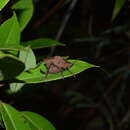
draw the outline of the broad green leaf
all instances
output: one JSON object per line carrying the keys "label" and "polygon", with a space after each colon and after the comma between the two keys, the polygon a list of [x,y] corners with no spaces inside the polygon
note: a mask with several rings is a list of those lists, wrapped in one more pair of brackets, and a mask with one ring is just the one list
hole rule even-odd
{"label": "broad green leaf", "polygon": [[52,124],[49,122],[51,121],[49,121],[45,118],[35,113],[27,111],[23,111],[25,112],[21,112],[21,114],[24,118],[29,124],[32,130],[56,130]]}
{"label": "broad green leaf", "polygon": [[65,45],[61,43],[55,40],[54,40],[47,38],[40,38],[42,39],[30,40],[32,41],[23,42],[22,45],[27,46],[31,46],[32,49],[36,49],[49,47],[56,46],[63,46]]}
{"label": "broad green leaf", "polygon": [[26,47],[25,49],[20,51],[19,56],[20,60],[24,62],[25,64],[25,70],[32,69],[30,68],[35,68],[36,66],[36,59],[34,54],[31,48],[30,47]]}
{"label": "broad green leaf", "polygon": [[20,0],[15,4],[13,5],[12,9],[18,10],[18,18],[20,25],[20,30],[23,31],[25,27],[26,27],[30,20],[33,14],[33,5],[32,0]]}
{"label": "broad green leaf", "polygon": [[69,68],[69,72],[68,70],[66,70],[61,73],[61,72],[53,74],[51,74],[45,75],[47,74],[43,73],[47,71],[44,65],[43,64],[39,64],[41,65],[35,69],[29,70],[31,71],[21,73],[16,79],[23,81],[27,83],[33,83],[46,82],[55,80],[62,79],[68,77],[73,76],[87,69],[94,67],[99,67],[94,65],[93,65],[83,61],[77,60],[69,60],[67,61],[73,64],[72,67]]}
{"label": "broad green leaf", "polygon": [[20,42],[20,30],[16,15],[17,14],[13,13],[13,16],[2,24],[0,27],[0,37],[1,35],[0,40],[0,48],[12,48],[12,46],[19,46]]}
{"label": "broad green leaf", "polygon": [[115,0],[114,10],[113,11],[112,19],[113,21],[118,14],[123,6],[127,0]]}
{"label": "broad green leaf", "polygon": [[1,0],[0,3],[0,12],[2,10],[9,1],[10,0]]}
{"label": "broad green leaf", "polygon": [[0,81],[3,80],[11,79],[18,75],[24,70],[25,66],[23,62],[21,61],[16,57],[8,54],[3,54],[5,53],[0,52]]}
{"label": "broad green leaf", "polygon": [[25,123],[25,122],[21,116],[20,115],[20,114],[16,109],[9,105],[1,102],[0,105],[0,111],[2,116],[2,120],[3,119],[6,130],[31,130],[31,127],[30,129],[29,124]]}

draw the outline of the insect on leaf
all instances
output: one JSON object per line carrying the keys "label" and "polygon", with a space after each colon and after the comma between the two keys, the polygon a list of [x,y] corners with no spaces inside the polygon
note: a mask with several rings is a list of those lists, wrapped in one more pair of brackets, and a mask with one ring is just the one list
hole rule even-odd
{"label": "insect on leaf", "polygon": [[89,63],[79,60],[67,60],[68,63],[72,64],[72,66],[70,66],[66,69],[63,69],[62,71],[62,76],[60,71],[62,70],[58,71],[60,72],[55,73],[49,72],[48,74],[47,70],[48,72],[48,69],[45,64],[45,62],[40,64],[37,68],[33,69],[32,68],[29,72],[25,72],[21,73],[18,77],[17,75],[17,79],[25,82],[26,83],[34,83],[47,82],[61,79],[69,77],[77,74],[90,68],[95,67],[100,67],[92,64],[89,64]]}

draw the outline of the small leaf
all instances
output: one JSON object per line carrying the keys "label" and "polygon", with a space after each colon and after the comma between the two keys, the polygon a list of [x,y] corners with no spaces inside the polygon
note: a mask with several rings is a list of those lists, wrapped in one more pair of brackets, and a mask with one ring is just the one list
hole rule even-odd
{"label": "small leaf", "polygon": [[24,118],[29,124],[32,130],[56,130],[52,124],[49,122],[51,121],[49,121],[45,118],[37,114],[32,112],[24,111],[25,112],[21,112],[21,114]]}
{"label": "small leaf", "polygon": [[21,61],[16,57],[8,54],[0,53],[0,81],[3,80],[11,79],[18,75],[23,71],[25,67],[23,62]]}
{"label": "small leaf", "polygon": [[8,93],[13,94],[18,92],[25,84],[23,83],[10,83],[10,88],[8,92]]}
{"label": "small leaf", "polygon": [[32,69],[30,68],[35,68],[36,66],[36,59],[34,54],[31,48],[29,47],[27,47],[23,50],[21,50],[19,56],[20,60],[24,62],[25,64],[25,70]]}
{"label": "small leaf", "polygon": [[41,48],[52,47],[57,45],[62,46],[63,46],[65,45],[61,43],[55,40],[54,40],[47,38],[40,38],[42,39],[30,40],[32,41],[23,42],[22,45],[27,46],[31,46],[32,49],[37,49]]}
{"label": "small leaf", "polygon": [[[61,79],[75,75],[81,72],[86,70],[87,69],[94,67],[99,67],[92,64],[90,64],[86,62],[78,60],[69,60],[67,61],[73,64],[73,66],[69,68],[69,72],[68,70],[63,71],[61,75],[60,71],[59,73],[51,74],[46,75],[44,72],[46,72],[46,69],[44,65],[42,64],[38,67],[35,69],[29,70],[31,71],[21,73],[16,79],[23,81],[27,83],[34,83],[47,82],[55,80]],[[40,71],[42,70],[43,72]]]}
{"label": "small leaf", "polygon": [[114,11],[113,10],[112,20],[114,20],[116,16],[117,16],[124,4],[125,4],[126,0],[115,0]]}
{"label": "small leaf", "polygon": [[13,5],[12,9],[18,10],[19,11],[18,14],[18,18],[20,25],[20,30],[23,31],[25,27],[26,27],[30,20],[33,14],[33,5],[32,0],[20,0],[15,4]]}
{"label": "small leaf", "polygon": [[0,12],[2,10],[9,1],[10,0],[1,0],[0,5]]}
{"label": "small leaf", "polygon": [[1,102],[0,105],[0,110],[2,117],[6,130],[31,130],[31,129],[27,123],[25,123],[23,119],[20,115],[20,114],[16,109],[9,105]]}
{"label": "small leaf", "polygon": [[20,30],[16,15],[17,14],[13,13],[13,16],[8,20],[3,23],[0,27],[0,37],[1,35],[0,40],[0,48],[12,48],[12,46],[19,46],[20,42]]}

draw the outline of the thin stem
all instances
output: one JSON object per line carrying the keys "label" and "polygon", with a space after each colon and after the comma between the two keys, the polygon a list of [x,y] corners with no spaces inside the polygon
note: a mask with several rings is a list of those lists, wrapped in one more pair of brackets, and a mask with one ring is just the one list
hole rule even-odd
{"label": "thin stem", "polygon": [[[76,2],[77,4],[78,0],[73,0],[68,9],[61,24],[57,34],[56,36],[56,40],[60,40],[60,39],[67,24],[69,20],[72,13],[72,11],[76,5]],[[49,57],[52,56],[56,48],[56,46],[55,46],[53,47],[52,47],[50,52]]]}

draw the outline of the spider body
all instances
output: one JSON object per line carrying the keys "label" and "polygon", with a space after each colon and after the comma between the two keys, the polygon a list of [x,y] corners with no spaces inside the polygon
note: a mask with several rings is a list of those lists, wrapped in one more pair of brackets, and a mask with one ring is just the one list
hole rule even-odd
{"label": "spider body", "polygon": [[69,62],[64,59],[63,57],[59,56],[53,56],[55,57],[46,58],[43,60],[45,63],[47,70],[46,74],[50,74],[55,73],[62,72],[62,71],[67,69],[68,70],[72,65],[73,64]]}

